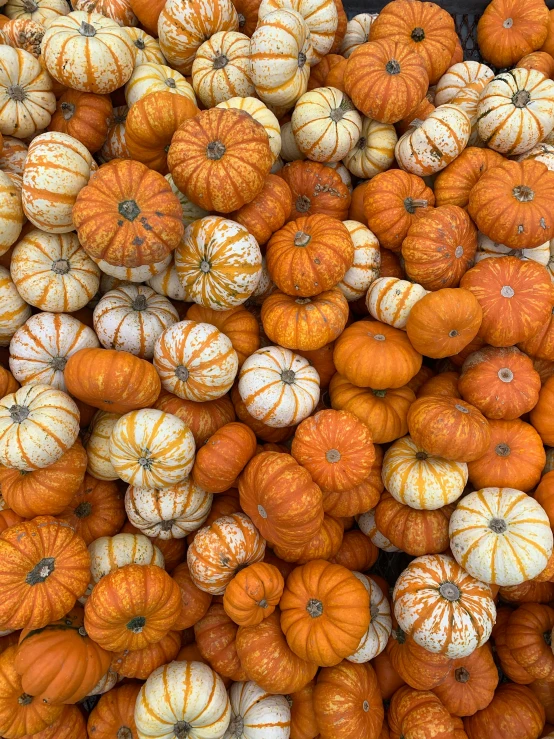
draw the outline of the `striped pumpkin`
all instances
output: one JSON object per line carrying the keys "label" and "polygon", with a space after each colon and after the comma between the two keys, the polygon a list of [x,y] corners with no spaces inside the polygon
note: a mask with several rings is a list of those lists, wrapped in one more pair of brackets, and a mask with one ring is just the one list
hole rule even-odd
{"label": "striped pumpkin", "polygon": [[109,442],[113,428],[121,416],[116,413],[111,413],[104,411],[97,411],[89,428],[89,433],[85,445],[88,457],[88,461],[87,472],[97,479],[104,481],[117,480],[118,476],[111,463],[109,453]]}
{"label": "striped pumpkin", "polygon": [[398,502],[420,510],[435,510],[455,501],[461,496],[468,479],[468,467],[466,463],[451,461],[429,454],[415,444],[409,435],[392,443],[385,454],[383,462],[382,476],[385,487]]}
{"label": "striped pumpkin", "polygon": [[125,96],[127,105],[131,106],[140,99],[154,92],[164,91],[187,97],[196,105],[196,97],[192,87],[181,73],[162,63],[146,62],[136,66],[129,80],[125,86]]}
{"label": "striped pumpkin", "polygon": [[21,388],[14,393],[6,396],[0,402],[0,463],[8,467],[28,471],[44,468],[58,460],[76,441],[79,431],[79,411],[75,403],[66,393],[46,385],[35,385]]}
{"label": "striped pumpkin", "polygon": [[450,520],[450,531],[451,549],[456,559],[471,575],[485,582],[502,586],[513,586],[532,579],[544,570],[552,553],[553,539],[547,514],[539,503],[523,492],[510,488],[498,488],[490,487],[471,493],[460,501]]}
{"label": "striped pumpkin", "polygon": [[349,302],[355,301],[364,296],[370,285],[378,278],[381,261],[379,242],[371,230],[356,220],[348,220],[343,222],[348,230],[354,245],[354,257],[352,265],[337,286]]}
{"label": "striped pumpkin", "polygon": [[379,122],[364,116],[360,136],[343,159],[346,167],[356,177],[369,179],[382,172],[389,169],[394,160],[395,148],[398,138],[394,125]]}
{"label": "striped pumpkin", "polygon": [[522,154],[516,158],[520,161],[530,159],[544,163],[550,171],[554,170],[554,148],[551,144],[539,143],[529,151]]}
{"label": "striped pumpkin", "polygon": [[195,443],[192,434],[184,422],[175,416],[155,409],[143,409],[125,414],[115,423],[109,442],[110,461],[119,477],[133,486],[161,489],[171,487],[184,480],[191,470],[194,462]]}
{"label": "striped pumpkin", "polygon": [[333,0],[262,0],[258,14],[261,21],[269,14],[275,11],[292,9],[300,14],[305,21],[308,28],[308,36],[311,40],[312,52],[307,62],[312,66],[321,60],[330,50],[333,44],[338,25],[338,14]]}
{"label": "striped pumpkin", "polygon": [[348,59],[353,52],[361,45],[368,42],[372,23],[376,19],[377,14],[362,13],[355,16],[348,22],[345,34],[342,41],[340,49],[340,54]]}
{"label": "striped pumpkin", "polygon": [[251,78],[250,49],[250,39],[243,34],[232,31],[223,31],[215,34],[201,45],[196,54],[192,68],[192,81],[194,89],[202,103],[207,108],[213,107],[219,103],[234,97],[247,97],[253,95],[255,91]]}
{"label": "striped pumpkin", "polygon": [[82,248],[75,233],[59,234],[50,234],[35,228],[20,240],[13,252],[11,264],[11,274],[17,289],[26,302],[42,310],[58,313],[64,312],[70,313],[81,309],[91,300],[98,290],[100,281],[100,270]]}
{"label": "striped pumpkin", "polygon": [[69,8],[65,0],[41,0],[31,3],[25,2],[25,0],[9,0],[4,7],[4,12],[7,17],[11,19],[23,18],[32,20],[46,27],[51,20],[59,16],[65,15],[69,12]]}
{"label": "striped pumpkin", "polygon": [[3,135],[3,147],[0,153],[0,169],[7,173],[14,173],[22,175],[25,161],[27,156],[28,147],[24,142],[19,139],[12,136]]}
{"label": "striped pumpkin", "polygon": [[25,302],[12,279],[8,270],[0,266],[0,346],[8,346],[13,335],[27,320],[31,314],[31,307]]}
{"label": "striped pumpkin", "polygon": [[35,226],[49,233],[67,233],[75,229],[72,213],[76,198],[81,189],[86,186],[89,180],[93,163],[92,155],[84,145],[69,135],[58,132],[41,134],[33,139],[29,147],[23,175],[22,201],[25,215]]}
{"label": "striped pumpkin", "polygon": [[373,544],[378,548],[390,553],[400,551],[397,547],[392,544],[378,529],[375,522],[375,509],[372,509],[356,517],[357,522],[360,529],[365,535],[369,537]]}
{"label": "striped pumpkin", "polygon": [[210,324],[184,320],[163,331],[157,341],[154,350],[154,365],[159,375],[164,388],[179,397],[199,402],[216,399],[222,396],[231,388],[238,369],[238,358],[229,338]]}
{"label": "striped pumpkin", "polygon": [[185,292],[182,284],[178,277],[173,258],[171,263],[165,270],[154,275],[147,280],[147,284],[158,294],[177,301],[185,301]]}
{"label": "striped pumpkin", "polygon": [[370,314],[377,320],[399,329],[405,328],[411,310],[415,303],[426,295],[427,291],[419,284],[393,277],[380,277],[371,283],[366,298],[366,305]]}
{"label": "striped pumpkin", "polygon": [[127,26],[125,27],[135,49],[135,68],[142,64],[148,63],[165,64],[165,58],[160,48],[158,41],[140,28]]}
{"label": "striped pumpkin", "polygon": [[240,739],[290,739],[291,709],[286,696],[273,694],[265,691],[253,681],[235,683],[231,687],[229,693],[231,709],[231,719],[228,730],[225,735],[229,739],[233,737]]}
{"label": "striped pumpkin", "polygon": [[133,11],[129,0],[75,0],[72,4],[74,10],[80,10],[88,12],[93,12],[116,21],[120,26],[131,27],[138,25],[138,20]]}
{"label": "striped pumpkin", "polygon": [[10,370],[21,385],[32,385],[41,384],[48,385],[67,392],[63,371],[69,357],[82,348],[99,346],[98,340],[93,330],[72,316],[64,314],[40,313],[30,317],[28,321],[14,334],[10,343]]}
{"label": "striped pumpkin", "polygon": [[370,577],[361,573],[354,571],[355,576],[364,586],[370,595],[370,608],[371,620],[367,632],[362,638],[356,651],[346,658],[349,662],[360,663],[365,663],[373,659],[385,649],[392,630],[391,608],[387,598],[377,583]]}
{"label": "striped pumpkin", "polygon": [[102,259],[95,259],[93,260],[98,266],[103,274],[102,281],[105,282],[104,276],[108,275],[116,280],[108,283],[109,289],[113,289],[119,282],[130,282],[139,283],[150,279],[166,270],[172,261],[172,255],[170,252],[163,260],[147,265],[143,265],[139,267],[133,267],[115,266]]}
{"label": "striped pumpkin", "polygon": [[494,72],[487,65],[473,61],[465,61],[453,65],[445,72],[436,85],[434,104],[437,106],[451,102],[469,85],[482,80],[486,83],[494,78]]}
{"label": "striped pumpkin", "polygon": [[269,138],[270,148],[276,161],[281,151],[281,128],[277,118],[262,101],[252,97],[234,97],[218,104],[216,107],[226,109],[232,108],[244,111],[248,113],[259,123],[264,127]]}
{"label": "striped pumpkin", "polygon": [[142,534],[120,533],[113,536],[104,536],[97,539],[87,547],[91,558],[91,564],[90,568],[92,581],[96,583],[103,577],[119,568],[132,564],[164,566],[164,558],[159,548],[153,544],[151,540]]}
{"label": "striped pumpkin", "polygon": [[248,412],[256,419],[271,427],[280,428],[297,424],[312,413],[319,400],[320,393],[318,373],[307,360],[289,350],[276,346],[269,346],[256,351],[244,362],[239,375],[238,390]]}
{"label": "striped pumpkin", "polygon": [[398,579],[393,592],[394,614],[400,628],[413,638],[415,642],[429,651],[457,659],[469,655],[489,639],[496,617],[496,610],[490,588],[467,573],[449,556],[437,554],[419,557],[411,562]]}
{"label": "striped pumpkin", "polygon": [[152,538],[168,539],[173,538],[183,538],[202,526],[210,511],[213,495],[205,492],[195,485],[191,478],[186,478],[183,482],[171,487],[161,490],[129,486],[125,495],[125,507],[130,523],[146,535]]}
{"label": "striped pumpkin", "polygon": [[0,255],[4,254],[19,238],[25,217],[23,213],[20,188],[15,185],[9,174],[0,171]]}

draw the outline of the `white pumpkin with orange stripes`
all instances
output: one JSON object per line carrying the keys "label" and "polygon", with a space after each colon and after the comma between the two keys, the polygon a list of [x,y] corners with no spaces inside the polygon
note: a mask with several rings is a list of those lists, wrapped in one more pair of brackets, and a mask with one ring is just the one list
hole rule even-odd
{"label": "white pumpkin with orange stripes", "polygon": [[122,284],[105,294],[100,300],[94,310],[93,318],[94,328],[102,346],[131,353],[142,358],[151,359],[153,355],[155,342],[162,332],[179,320],[178,312],[168,299],[158,294],[151,287]]}
{"label": "white pumpkin with orange stripes", "polygon": [[195,444],[193,435],[184,422],[174,415],[153,409],[141,409],[125,414],[115,423],[110,439],[109,446],[110,460],[119,478],[133,486],[161,489],[174,486],[188,476],[194,462]]}
{"label": "white pumpkin with orange stripes", "polygon": [[111,464],[109,452],[109,443],[114,426],[121,416],[120,414],[106,412],[98,410],[96,413],[89,428],[88,438],[86,440],[85,446],[88,458],[87,472],[97,479],[102,480],[114,480],[118,479],[118,475]]}
{"label": "white pumpkin with orange stripes", "polygon": [[[133,267],[115,266],[102,259],[95,259],[93,260],[98,266],[103,274],[102,279],[104,283],[104,276],[107,275],[116,281],[139,283],[150,279],[166,270],[172,261],[172,254],[168,254],[166,258],[158,262],[152,264]],[[110,285],[110,289],[118,285]]]}
{"label": "white pumpkin with orange stripes", "polygon": [[21,232],[25,218],[22,207],[21,190],[16,185],[9,174],[0,171],[0,255],[4,254],[17,240]]}
{"label": "white pumpkin with orange stripes", "polygon": [[312,161],[325,162],[338,162],[344,158],[360,138],[362,127],[362,117],[345,93],[333,87],[321,87],[304,93],[296,103],[292,117],[292,129],[296,143],[300,151]]}
{"label": "white pumpkin with orange stripes", "polygon": [[0,346],[7,346],[10,342],[12,336],[27,320],[31,314],[31,307],[25,302],[12,279],[8,270],[0,266]]}
{"label": "white pumpkin with orange stripes", "polygon": [[191,478],[187,477],[184,481],[174,486],[161,490],[129,486],[125,495],[125,507],[129,522],[137,528],[147,536],[160,539],[183,538],[191,532],[200,528],[210,512],[213,496],[196,486]]}
{"label": "white pumpkin with orange stripes", "polygon": [[3,147],[0,153],[0,169],[7,173],[14,173],[22,175],[25,161],[27,156],[28,147],[24,142],[19,139],[12,136],[3,135]]}
{"label": "white pumpkin with orange stripes", "polygon": [[228,729],[222,739],[289,739],[290,735],[291,710],[287,698],[283,695],[277,695],[266,692],[253,681],[233,683],[229,691],[231,707],[231,720]]}
{"label": "white pumpkin with orange stripes", "polygon": [[538,502],[523,492],[510,488],[494,488],[490,487],[471,493],[460,501],[450,520],[449,531],[452,551],[457,561],[471,574],[484,582],[505,586],[516,585],[534,578],[544,570],[553,550],[553,537],[547,514]]}
{"label": "white pumpkin with orange stripes", "polygon": [[250,40],[248,36],[234,31],[224,31],[215,34],[201,45],[196,54],[192,68],[192,81],[195,92],[205,107],[210,108],[225,100],[235,97],[247,97],[253,95],[255,91],[251,78],[250,47]]}
{"label": "white pumpkin with orange stripes", "polygon": [[362,638],[356,651],[345,659],[351,662],[358,663],[364,663],[368,662],[382,652],[386,646],[392,631],[392,621],[390,604],[386,596],[374,580],[370,577],[354,570],[353,575],[363,584],[370,596],[370,610],[371,620],[367,632]]}
{"label": "white pumpkin with orange stripes", "polygon": [[103,163],[119,158],[130,158],[125,139],[126,121],[129,109],[127,105],[113,107],[113,115],[109,118],[107,137],[98,155],[99,161]]}
{"label": "white pumpkin with orange stripes", "polygon": [[412,307],[428,293],[420,284],[393,277],[380,277],[371,283],[366,298],[366,305],[371,316],[380,321],[396,328],[405,329]]}
{"label": "white pumpkin with orange stripes", "polygon": [[100,278],[100,270],[82,248],[75,233],[52,234],[34,228],[19,241],[12,254],[11,267],[11,274],[17,289],[26,302],[44,311],[71,313],[84,307],[94,296],[99,288]]}
{"label": "white pumpkin with orange stripes", "polygon": [[177,274],[173,259],[171,264],[162,272],[150,278],[146,283],[157,293],[173,300],[185,301],[185,292]]}
{"label": "white pumpkin with orange stripes", "polygon": [[161,51],[158,41],[143,30],[139,28],[126,25],[126,29],[134,47],[135,51],[135,67],[141,64],[150,63],[165,64],[166,60]]}
{"label": "white pumpkin with orange stripes", "polygon": [[28,321],[14,334],[10,343],[10,354],[9,363],[11,372],[21,385],[32,385],[41,384],[48,385],[67,392],[64,377],[64,368],[70,356],[80,349],[100,346],[93,330],[72,316],[66,314],[40,313],[30,317]]}
{"label": "white pumpkin with orange stripes", "polygon": [[455,501],[461,496],[468,479],[468,468],[466,463],[450,461],[430,454],[416,445],[410,436],[405,436],[392,444],[386,452],[383,460],[382,477],[386,489],[398,502],[419,510],[435,510]]}
{"label": "white pumpkin with orange stripes", "polygon": [[140,99],[153,92],[164,91],[185,96],[196,104],[196,98],[193,88],[181,73],[162,63],[146,62],[136,66],[129,80],[125,86],[125,98],[128,106],[132,105]]}
{"label": "white pumpkin with orange stripes", "polygon": [[231,108],[245,111],[251,115],[254,119],[264,127],[269,138],[270,148],[276,161],[281,151],[281,128],[277,118],[261,100],[253,97],[234,97],[230,99],[220,103],[215,107],[227,109]]}
{"label": "white pumpkin with orange stripes", "polygon": [[337,285],[348,301],[354,301],[362,297],[373,282],[378,278],[381,261],[379,242],[371,230],[358,221],[348,220],[343,222],[350,234],[354,245],[354,257],[352,265],[343,278]]}
{"label": "white pumpkin with orange stripes", "polygon": [[373,544],[380,549],[386,552],[396,552],[400,551],[397,547],[392,544],[378,529],[375,522],[375,509],[372,509],[356,517],[357,522],[360,529],[365,535],[369,537]]}
{"label": "white pumpkin with orange stripes", "polygon": [[312,413],[318,402],[320,394],[319,375],[306,359],[287,349],[277,346],[270,346],[259,349],[246,359],[240,371],[238,389],[241,397],[249,413],[255,418],[269,426],[279,428],[297,424]]}
{"label": "white pumpkin with orange stripes", "polygon": [[210,324],[185,320],[175,324],[163,332],[156,342],[154,353],[154,363],[164,388],[178,396],[192,401],[201,402],[221,397],[231,388],[238,369],[238,357],[228,337]]}
{"label": "white pumpkin with orange stripes", "polygon": [[487,65],[474,61],[463,61],[455,64],[448,69],[439,80],[436,86],[434,103],[436,106],[452,102],[467,86],[480,81],[484,82],[482,89],[494,77],[494,73]]}
{"label": "white pumpkin with orange stripes", "polygon": [[362,13],[355,16],[348,21],[346,31],[341,44],[340,50],[340,54],[348,59],[353,52],[361,45],[368,42],[372,23],[377,18],[377,14]]}
{"label": "white pumpkin with orange stripes", "polygon": [[299,13],[303,18],[307,25],[312,46],[312,53],[307,61],[312,66],[320,61],[323,56],[329,52],[333,44],[335,35],[338,25],[338,16],[334,0],[262,0],[258,11],[259,19],[263,20],[272,12],[284,9],[291,9]]}
{"label": "white pumpkin with orange stripes", "polygon": [[6,396],[0,400],[0,463],[7,467],[28,471],[44,468],[56,461],[75,443],[78,435],[80,414],[75,402],[67,394],[48,385],[40,384],[21,388],[14,393]]}
{"label": "white pumpkin with orange stripes", "polygon": [[164,568],[164,558],[159,548],[153,544],[151,540],[142,534],[120,533],[113,536],[104,536],[97,539],[87,547],[91,558],[91,578],[94,583],[115,570],[130,564],[155,565]]}
{"label": "white pumpkin with orange stripes", "polygon": [[398,138],[395,128],[392,124],[381,123],[364,116],[360,136],[349,151],[344,157],[344,164],[353,175],[360,178],[369,179],[390,168],[394,160],[395,148]]}

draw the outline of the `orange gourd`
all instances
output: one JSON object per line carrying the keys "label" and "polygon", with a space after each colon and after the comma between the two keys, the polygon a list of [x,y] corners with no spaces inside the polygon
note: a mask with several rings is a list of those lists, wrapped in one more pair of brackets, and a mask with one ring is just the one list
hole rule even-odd
{"label": "orange gourd", "polygon": [[221,493],[233,486],[236,479],[256,451],[256,438],[252,430],[242,423],[234,422],[223,426],[211,436],[197,452],[191,474],[195,484],[207,492],[212,493]]}

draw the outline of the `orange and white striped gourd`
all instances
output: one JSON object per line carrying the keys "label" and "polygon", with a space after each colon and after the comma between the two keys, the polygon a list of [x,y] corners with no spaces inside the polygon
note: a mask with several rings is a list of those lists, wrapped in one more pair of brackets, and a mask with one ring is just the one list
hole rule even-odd
{"label": "orange and white striped gourd", "polygon": [[548,241],[537,247],[530,249],[512,249],[503,244],[497,243],[480,232],[478,234],[478,249],[475,255],[475,263],[487,258],[493,258],[505,256],[515,256],[524,261],[529,260],[535,261],[543,266],[547,266],[550,259],[550,242]]}
{"label": "orange and white striped gourd", "polygon": [[22,175],[25,161],[27,156],[28,147],[25,143],[16,137],[3,135],[3,147],[0,153],[0,169],[7,173],[13,173]]}
{"label": "orange and white striped gourd", "polygon": [[118,475],[111,464],[109,452],[109,443],[114,426],[121,416],[119,414],[98,410],[93,418],[85,445],[88,457],[87,472],[97,479],[106,481],[118,479]]}
{"label": "orange and white striped gourd", "polygon": [[278,119],[261,100],[253,97],[234,97],[218,104],[216,107],[227,109],[232,108],[244,111],[248,113],[259,123],[264,127],[269,138],[270,148],[276,161],[281,151],[281,129]]}
{"label": "orange and white striped gourd", "polygon": [[75,10],[98,13],[117,22],[117,24],[126,28],[133,27],[138,25],[138,19],[134,13],[129,0],[73,0],[73,10]]}
{"label": "orange and white striped gourd", "polygon": [[284,9],[297,11],[303,18],[307,25],[312,46],[312,53],[307,62],[312,66],[320,61],[322,57],[329,52],[333,44],[338,24],[338,15],[334,0],[262,0],[258,11],[260,20],[264,20],[270,13]]}
{"label": "orange and white striped gourd", "polygon": [[380,277],[371,283],[366,298],[366,305],[370,314],[377,320],[397,328],[405,329],[412,307],[428,293],[421,285],[394,277]]}
{"label": "orange and white striped gourd", "polygon": [[123,158],[129,158],[129,154],[125,139],[126,119],[129,109],[127,105],[115,107],[108,123],[108,128],[106,140],[98,153],[100,162],[104,163],[113,159]]}
{"label": "orange and white striped gourd", "polygon": [[130,564],[155,565],[164,568],[164,558],[159,548],[153,544],[151,540],[142,534],[120,533],[113,536],[104,536],[97,539],[87,547],[91,558],[91,579],[95,583],[115,570]]}
{"label": "orange and white striped gourd", "polygon": [[551,144],[539,143],[529,151],[522,154],[517,157],[517,161],[522,161],[528,159],[539,161],[545,164],[549,170],[554,171],[554,148]]}
{"label": "orange and white striped gourd", "polygon": [[435,510],[456,501],[462,494],[468,479],[468,468],[465,462],[455,462],[431,455],[416,445],[410,436],[405,436],[392,444],[384,455],[382,477],[386,489],[398,502],[419,510]]}
{"label": "orange and white striped gourd", "polygon": [[154,364],[165,389],[180,397],[198,402],[213,400],[222,396],[231,388],[238,369],[238,357],[228,337],[210,324],[184,320],[175,324],[163,332],[156,342],[154,353]]}
{"label": "orange and white striped gourd", "polygon": [[195,445],[192,433],[183,421],[174,415],[153,409],[142,409],[125,414],[115,423],[109,442],[110,461],[119,477],[133,486],[161,489],[171,487],[185,479],[191,470],[194,461]]}
{"label": "orange and white striped gourd", "polygon": [[130,78],[125,86],[125,96],[126,102],[130,106],[145,96],[154,92],[164,91],[185,96],[196,104],[196,98],[193,88],[181,73],[162,63],[146,62],[136,66]]}
{"label": "orange and white striped gourd", "polygon": [[376,121],[363,116],[361,135],[350,150],[343,158],[344,164],[351,173],[357,177],[369,179],[382,172],[389,169],[394,160],[396,144],[399,138],[393,125]]}
{"label": "orange and white striped gourd", "polygon": [[141,64],[148,63],[165,64],[166,60],[160,48],[158,41],[143,30],[139,28],[135,27],[126,26],[127,33],[131,39],[135,52],[135,68]]}
{"label": "orange and white striped gourd", "polygon": [[356,517],[359,528],[365,535],[369,537],[373,544],[380,549],[386,552],[396,552],[400,551],[397,547],[392,544],[378,529],[375,522],[375,509],[372,509]]}
{"label": "orange and white striped gourd", "polygon": [[337,285],[348,301],[355,301],[362,297],[373,282],[378,278],[381,261],[379,242],[371,230],[358,221],[348,220],[343,222],[350,234],[354,245],[354,257],[352,265],[347,271],[344,277]]}
{"label": "orange and white striped gourd", "polygon": [[7,173],[0,171],[0,255],[4,254],[18,239],[22,229],[25,218],[22,207],[21,192]]}
{"label": "orange and white striped gourd", "polygon": [[11,19],[16,19],[20,18],[33,20],[46,28],[52,19],[65,15],[70,11],[68,3],[64,0],[9,0],[4,5],[4,14]]}
{"label": "orange and white striped gourd", "polygon": [[179,320],[178,312],[167,298],[157,294],[153,289],[142,285],[122,284],[105,294],[95,307],[93,317],[94,329],[103,347],[132,353],[142,358],[151,359],[154,353],[154,346],[157,339],[164,330]]}
{"label": "orange and white striped gourd", "polygon": [[18,291],[9,271],[0,265],[0,346],[8,346],[13,335],[27,320],[31,314],[31,308]]}
{"label": "orange and white striped gourd", "polygon": [[253,95],[255,91],[251,78],[250,47],[250,40],[248,36],[234,31],[223,31],[215,34],[201,45],[196,54],[192,69],[192,81],[195,92],[205,107],[213,107],[223,101],[236,97],[247,97]]}
{"label": "orange and white striped gourd", "polygon": [[[120,281],[139,283],[150,279],[166,270],[171,263],[173,258],[171,252],[166,258],[158,262],[148,265],[144,265],[137,267],[128,267],[112,265],[106,261],[101,259],[95,259],[93,260],[98,266],[103,274]],[[114,285],[110,284],[108,289],[112,289]]]}
{"label": "orange and white striped gourd", "polygon": [[253,681],[233,683],[229,691],[231,710],[231,719],[228,730],[225,735],[229,739],[290,739],[291,709],[286,696],[272,694],[265,691]]}
{"label": "orange and white striped gourd", "polygon": [[100,346],[98,340],[93,330],[71,315],[51,313],[39,313],[32,316],[14,335],[10,343],[10,368],[14,376],[21,385],[33,385],[40,384],[49,385],[67,393],[63,371],[70,356],[81,349]]}
{"label": "orange and white striped gourd", "polygon": [[382,652],[385,648],[392,631],[392,621],[390,604],[386,596],[376,582],[370,577],[361,573],[354,571],[355,576],[364,586],[370,595],[370,610],[371,620],[367,632],[362,638],[356,651],[345,659],[351,662],[358,663],[364,663],[368,662]]}
{"label": "orange and white striped gourd", "polygon": [[150,278],[147,283],[156,292],[173,300],[185,301],[185,292],[182,284],[178,277],[173,260],[170,265],[162,272]]}
{"label": "orange and white striped gourd", "polygon": [[479,81],[485,81],[485,84],[494,78],[494,72],[487,65],[474,61],[465,61],[454,64],[443,75],[438,82],[435,89],[434,105],[436,106],[452,102],[467,86]]}
{"label": "orange and white striped gourd", "polygon": [[340,50],[340,54],[348,59],[353,52],[361,45],[369,41],[370,30],[373,22],[376,18],[377,14],[362,13],[355,16],[348,21],[346,31],[341,44]]}
{"label": "orange and white striped gourd", "polygon": [[320,390],[318,373],[307,360],[287,349],[276,346],[269,346],[258,350],[245,360],[240,372],[238,390],[247,410],[256,419],[271,427],[280,428],[297,424],[312,413],[319,400]]}
{"label": "orange and white striped gourd", "polygon": [[471,574],[484,582],[505,586],[516,585],[534,578],[543,571],[552,553],[553,538],[547,514],[539,503],[523,492],[510,488],[485,488],[468,495],[460,501],[450,520],[449,531],[452,551],[457,561]]}

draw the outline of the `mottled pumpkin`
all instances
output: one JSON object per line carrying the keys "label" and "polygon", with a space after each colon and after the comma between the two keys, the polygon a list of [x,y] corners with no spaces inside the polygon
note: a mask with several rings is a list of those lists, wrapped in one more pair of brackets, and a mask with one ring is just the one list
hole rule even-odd
{"label": "mottled pumpkin", "polygon": [[441,683],[448,673],[452,660],[444,655],[430,652],[419,645],[394,622],[390,639],[387,644],[385,653],[390,661],[390,665],[401,679],[414,689],[425,691],[430,690]]}
{"label": "mottled pumpkin", "polygon": [[292,208],[292,195],[289,187],[283,179],[273,174],[268,174],[261,191],[252,201],[244,205],[238,210],[231,214],[232,218],[245,227],[253,235],[260,246],[268,242],[271,236],[283,226],[290,216]]}
{"label": "mottled pumpkin", "polygon": [[554,422],[552,414],[552,406],[554,395],[554,378],[549,377],[544,383],[539,395],[538,402],[531,412],[530,417],[530,421],[541,437],[544,444],[550,446],[554,446]]}
{"label": "mottled pumpkin", "polygon": [[492,700],[498,681],[498,671],[495,664],[490,646],[488,643],[476,650],[469,656],[453,660],[445,678],[433,691],[450,713],[459,716],[469,716],[486,707]]}
{"label": "mottled pumpkin", "polygon": [[434,190],[437,206],[450,205],[467,208],[471,191],[483,174],[493,167],[501,165],[505,160],[499,153],[490,149],[468,146],[459,156],[437,175],[434,185]]}
{"label": "mottled pumpkin", "polygon": [[124,497],[115,482],[97,480],[87,473],[81,484],[65,508],[59,513],[57,517],[71,526],[84,540],[87,545],[102,536],[111,536],[117,533],[125,521]]}
{"label": "mottled pumpkin", "polygon": [[332,516],[352,516],[369,511],[378,503],[379,497],[383,490],[381,471],[383,455],[381,447],[375,445],[375,459],[372,465],[370,473],[363,482],[351,489],[339,492],[323,491],[323,502],[324,510]]}
{"label": "mottled pumpkin", "polygon": [[292,196],[292,202],[291,219],[297,219],[303,216],[322,214],[342,221],[347,218],[351,200],[351,196],[347,186],[342,180],[339,173],[319,162],[303,161],[294,161],[287,164],[277,173],[289,186]]}
{"label": "mottled pumpkin", "polygon": [[292,562],[298,564],[303,564],[315,560],[329,560],[337,554],[341,546],[344,534],[344,530],[342,521],[329,515],[325,514],[321,525],[318,531],[307,543],[299,547],[283,545],[274,545],[275,552],[280,558],[286,562]]}
{"label": "mottled pumpkin", "polygon": [[194,625],[194,633],[197,646],[202,656],[218,674],[238,682],[245,681],[248,677],[237,654],[236,639],[238,627],[225,612],[222,603],[213,603],[204,617]]}
{"label": "mottled pumpkin", "polygon": [[541,733],[545,720],[545,710],[531,690],[525,686],[507,683],[499,686],[496,691],[492,701],[487,707],[464,719],[464,728],[469,739],[480,739],[485,736],[491,739],[532,739]]}
{"label": "mottled pumpkin", "polygon": [[546,40],[548,31],[548,12],[542,3],[534,0],[522,6],[513,0],[496,0],[486,8],[479,21],[477,29],[477,40],[484,58],[499,68],[510,67],[526,54],[540,48]]}
{"label": "mottled pumpkin", "polygon": [[433,734],[437,737],[454,737],[453,728],[453,719],[436,694],[428,691],[417,691],[405,686],[399,689],[392,697],[388,714],[388,721],[394,736],[412,736],[424,725],[424,731]]}

